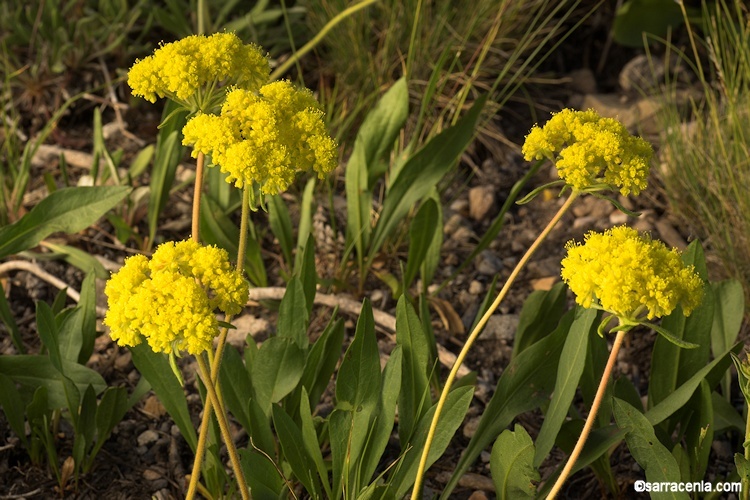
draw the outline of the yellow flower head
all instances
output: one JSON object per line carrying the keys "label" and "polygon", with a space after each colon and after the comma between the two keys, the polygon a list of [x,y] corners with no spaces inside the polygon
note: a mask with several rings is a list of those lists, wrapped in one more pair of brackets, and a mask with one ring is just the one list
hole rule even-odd
{"label": "yellow flower head", "polygon": [[227,181],[241,188],[247,183],[259,183],[262,193],[275,194],[287,189],[298,171],[314,170],[321,178],[336,167],[336,143],[327,133],[319,103],[308,89],[297,89],[289,81],[279,81],[262,86],[258,94],[244,89],[235,89],[228,93],[220,115],[199,114],[190,120],[183,129],[183,145],[193,145],[193,156],[197,156],[199,152],[212,155],[212,163],[220,165],[222,171],[229,174]]}
{"label": "yellow flower head", "polygon": [[614,119],[601,117],[594,110],[582,111],[564,109],[552,117],[543,128],[534,126],[526,138],[522,151],[527,161],[547,158],[555,163],[560,178],[573,188],[580,191],[603,183],[612,186],[616,186],[624,196],[630,193],[637,194],[646,187],[652,153],[652,148],[645,140],[631,135],[621,123]]}
{"label": "yellow flower head", "polygon": [[155,352],[171,352],[175,349],[185,350],[191,354],[199,354],[208,349],[218,330],[218,323],[214,311],[217,307],[226,314],[235,314],[241,311],[248,295],[248,285],[240,273],[230,266],[226,250],[199,244],[191,240],[176,243],[168,242],[159,246],[149,261],[143,254],[127,258],[124,265],[107,283],[104,291],[108,298],[108,310],[103,323],[110,328],[112,339],[125,346],[136,346],[145,339]]}
{"label": "yellow flower head", "polygon": [[243,45],[240,39],[233,33],[217,33],[209,36],[201,35],[192,35],[175,42],[162,45],[154,54],[136,62],[131,68],[128,74],[128,83],[132,89],[133,95],[140,96],[151,102],[155,102],[157,98],[166,96],[182,102],[187,101],[201,91],[210,91],[218,84],[223,83],[232,84],[238,87],[257,91],[268,78],[270,70],[268,61],[257,45]]}
{"label": "yellow flower head", "polygon": [[645,311],[648,319],[669,315],[678,304],[682,304],[685,315],[689,315],[701,302],[704,285],[692,266],[685,266],[677,250],[667,248],[663,243],[653,240],[648,236],[626,226],[617,226],[603,233],[590,232],[586,235],[584,245],[572,241],[567,244],[567,255],[562,261],[562,277],[576,296],[576,302],[586,308],[595,304],[623,319],[637,320],[636,316]]}

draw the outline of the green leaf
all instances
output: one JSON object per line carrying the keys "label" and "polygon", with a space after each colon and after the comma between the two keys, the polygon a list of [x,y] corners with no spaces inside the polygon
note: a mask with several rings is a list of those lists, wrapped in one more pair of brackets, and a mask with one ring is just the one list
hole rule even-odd
{"label": "green leaf", "polygon": [[399,440],[403,445],[409,441],[418,422],[431,405],[429,389],[430,353],[429,347],[418,316],[410,303],[403,294],[397,303],[396,320],[396,342],[403,350],[403,366],[404,376],[398,403],[399,411]]}
{"label": "green leaf", "polygon": [[[653,428],[648,419],[641,413],[625,402],[613,397],[613,411],[618,427],[626,431],[625,439],[632,456],[645,471],[647,481],[651,483],[675,483],[681,480],[678,464],[674,457],[666,447],[660,443],[656,436]],[[690,498],[685,492],[655,492],[649,492],[652,499],[688,499]]]}
{"label": "green leaf", "polygon": [[[644,48],[644,36],[648,34],[662,39],[666,38],[669,30],[673,30],[684,24],[683,16],[678,4],[672,0],[627,0],[618,10],[612,27],[614,40],[618,43],[627,47]],[[645,38],[647,44],[650,38]]]}
{"label": "green leaf", "polygon": [[300,218],[298,226],[297,241],[297,251],[295,255],[294,268],[294,273],[299,274],[302,262],[303,251],[314,238],[310,238],[311,234],[312,222],[313,213],[315,209],[314,192],[316,181],[316,177],[311,177],[306,184],[304,188],[300,205]]}
{"label": "green leaf", "polygon": [[293,340],[301,350],[306,350],[310,342],[307,335],[308,317],[309,319],[305,292],[300,277],[294,276],[287,285],[286,290],[279,307],[277,334],[279,338],[288,338]]}
{"label": "green leaf", "polygon": [[556,284],[549,291],[534,291],[527,298],[520,313],[519,322],[514,340],[512,359],[517,356],[528,347],[549,334],[555,329],[566,310],[567,297],[565,285],[561,282]]}
{"label": "green leaf", "polygon": [[249,400],[254,393],[247,369],[244,364],[240,355],[234,347],[227,345],[224,352],[220,369],[220,377],[221,387],[225,402],[226,407],[234,416],[241,425],[245,429],[252,435],[252,428],[248,406]]}
{"label": "green leaf", "polygon": [[[299,385],[300,389],[305,388],[309,396],[308,405],[313,406],[317,405],[331,378],[340,357],[345,330],[342,318],[335,319],[335,311],[328,325],[309,351],[302,378]],[[295,402],[299,398],[294,398]]]}
{"label": "green leaf", "polygon": [[58,328],[51,308],[46,302],[41,301],[37,302],[36,311],[37,329],[41,340],[48,353],[50,361],[57,371],[62,372],[62,359],[60,351],[58,335]]}
{"label": "green leaf", "polygon": [[[681,341],[699,345],[697,349],[684,349],[675,344],[675,339],[667,339],[664,331],[658,330],[660,334],[654,344],[652,359],[660,361],[652,364],[649,380],[648,400],[651,407],[655,406],[671,394],[675,389],[708,363],[710,355],[714,300],[712,289],[706,285],[702,304],[692,312],[691,316],[686,318],[679,306],[661,322],[661,328]],[[698,271],[701,267],[702,259],[695,261],[692,256],[703,256],[699,246],[694,244],[690,248],[696,249],[685,253],[683,257],[687,264],[695,264]]]}
{"label": "green leaf", "polygon": [[296,387],[303,373],[305,360],[303,352],[292,338],[271,337],[262,344],[252,367],[252,380],[259,406],[268,417],[271,413],[271,405],[280,401]]}
{"label": "green leaf", "polygon": [[330,425],[332,457],[333,461],[334,492],[340,491],[341,481],[352,495],[358,489],[355,478],[360,460],[370,433],[371,421],[379,403],[381,395],[380,355],[375,335],[373,314],[369,300],[365,299],[358,320],[354,338],[346,352],[338,373],[335,390],[336,398],[336,410],[331,414]]}
{"label": "green leaf", "polygon": [[252,493],[252,498],[259,500],[278,500],[283,497],[282,493],[287,492],[286,486],[278,471],[268,457],[249,448],[239,449],[240,462],[249,487]]}
{"label": "green leaf", "polygon": [[690,414],[684,427],[686,449],[689,450],[688,457],[690,465],[690,475],[682,478],[688,478],[692,481],[701,481],[705,476],[714,435],[714,414],[712,402],[712,391],[704,378],[700,385],[700,390],[696,391],[687,405]]}
{"label": "green leaf", "polygon": [[[726,280],[716,283],[710,283],[708,286],[712,287],[714,300],[714,311],[712,328],[710,333],[712,354],[716,356],[728,350],[736,341],[744,317],[745,303],[744,290],[741,283],[736,280]],[[731,375],[728,371],[721,381],[722,392],[729,401],[731,391]]]}
{"label": "green leaf", "polygon": [[62,358],[69,361],[78,361],[83,341],[82,331],[84,315],[81,306],[76,306],[71,313],[66,315],[59,328],[58,335],[59,353]]}
{"label": "green leaf", "polygon": [[110,274],[98,260],[88,253],[75,247],[60,244],[56,244],[49,242],[45,242],[44,246],[53,252],[60,254],[61,258],[70,264],[80,269],[88,274],[94,273],[97,278],[105,280],[110,278]]}
{"label": "green leaf", "polygon": [[360,405],[376,405],[379,398],[380,386],[380,370],[379,351],[375,335],[373,314],[369,299],[364,299],[357,325],[354,338],[346,352],[337,376],[336,391],[337,406],[349,410],[360,411]]}
{"label": "green leaf", "polygon": [[473,138],[479,117],[486,101],[486,96],[476,100],[469,112],[454,125],[435,136],[421,149],[411,156],[390,186],[372,238],[368,255],[370,259],[377,253],[387,237],[394,231],[415,203],[428,194],[450,169],[454,167],[457,160]]}
{"label": "green leaf", "polygon": [[38,387],[43,386],[48,390],[48,401],[50,409],[59,409],[66,408],[68,403],[65,393],[66,389],[61,376],[62,371],[80,392],[84,392],[91,384],[97,393],[101,393],[107,386],[102,377],[95,371],[74,362],[62,360],[62,366],[63,370],[59,370],[52,364],[49,357],[42,355],[15,355],[13,356],[0,356],[0,374],[4,374],[12,379],[21,386],[21,393],[26,389],[33,393]]}
{"label": "green leaf", "polygon": [[401,392],[402,379],[403,351],[400,346],[396,346],[391,353],[382,374],[382,389],[380,401],[372,432],[367,442],[365,453],[362,459],[361,468],[363,472],[360,475],[360,487],[366,486],[382,461],[383,455],[392,433],[395,421],[397,401]]}
{"label": "green leaf", "polygon": [[495,391],[483,414],[476,431],[463,453],[449,482],[440,498],[447,499],[463,474],[486,447],[495,440],[498,435],[509,426],[517,415],[545,404],[553,390],[558,364],[563,346],[574,317],[574,311],[569,311],[561,320],[555,331],[529,347],[513,359],[500,378]]}
{"label": "green leaf", "polygon": [[138,370],[148,381],[159,399],[180,430],[188,445],[195,451],[197,444],[197,437],[192,422],[183,388],[171,370],[167,356],[161,353],[154,353],[147,344],[142,343],[136,346],[129,348],[132,354],[132,360]]}
{"label": "green leaf", "polygon": [[301,430],[296,425],[281,407],[273,404],[272,411],[274,426],[286,460],[287,460],[295,476],[302,484],[313,498],[321,498],[321,491],[314,459],[309,456],[305,447]]}
{"label": "green leaf", "polygon": [[63,188],[46,197],[18,221],[10,225],[0,228],[0,258],[32,248],[49,235],[56,232],[75,233],[89,227],[124,198],[131,190],[127,187],[119,186],[115,187],[83,187]]}
{"label": "green leaf", "polygon": [[153,244],[158,226],[158,219],[169,197],[170,190],[174,181],[177,167],[184,155],[185,148],[181,145],[181,131],[186,122],[187,112],[179,110],[180,105],[171,100],[167,100],[162,115],[162,121],[157,139],[153,166],[150,176],[150,192],[148,210],[149,244]]}
{"label": "green leaf", "polygon": [[[212,244],[225,249],[232,256],[236,256],[238,252],[239,230],[235,224],[224,212],[220,205],[207,192],[201,199],[200,231],[203,239],[207,244]],[[248,236],[244,267],[250,281],[256,286],[267,286],[267,277],[265,267],[261,256],[259,244],[252,236]]]}
{"label": "green leaf", "polygon": [[10,333],[12,341],[17,351],[23,355],[26,351],[21,336],[20,332],[14,318],[9,305],[5,296],[5,290],[0,282],[0,318],[7,328]]}
{"label": "green leaf", "polygon": [[429,197],[420,207],[410,226],[409,233],[409,246],[405,272],[403,279],[404,288],[407,289],[412,283],[423,263],[434,239],[434,233],[438,231],[442,234],[442,224],[438,224],[438,218],[439,212],[438,203],[433,199]]}
{"label": "green leaf", "polygon": [[540,480],[540,475],[532,463],[535,454],[534,443],[522,425],[516,423],[514,431],[506,430],[502,432],[493,445],[490,461],[492,478],[495,485],[496,496],[498,500],[528,498],[534,498],[536,488],[534,484]]}
{"label": "green leaf", "polygon": [[588,340],[592,333],[592,328],[597,317],[597,310],[576,307],[575,318],[568,333],[560,358],[553,397],[536,441],[536,448],[533,463],[533,468],[538,468],[553,446],[557,435],[566,418],[584,368],[588,347]]}
{"label": "green leaf", "polygon": [[95,274],[88,273],[82,284],[78,306],[81,310],[80,332],[81,338],[81,346],[79,350],[78,361],[81,364],[86,364],[90,358],[93,352],[97,334],[96,327],[96,289]]}
{"label": "green leaf", "polygon": [[437,210],[437,215],[435,219],[434,227],[427,245],[427,250],[419,268],[422,281],[422,293],[426,294],[429,286],[433,281],[436,272],[441,259],[441,250],[443,242],[443,212],[438,193],[434,191],[430,199],[434,202]]}
{"label": "green leaf", "polygon": [[723,374],[729,366],[730,360],[729,353],[737,351],[741,348],[741,344],[737,344],[731,349],[702,368],[658,404],[649,409],[645,415],[648,420],[652,425],[656,425],[669,417],[684,406],[690,398],[695,390],[700,384],[702,380],[710,376],[714,370],[718,374]]}
{"label": "green leaf", "polygon": [[[442,411],[435,433],[426,464],[428,468],[442,456],[466,415],[473,396],[474,387],[457,387],[449,393]],[[435,413],[436,405],[433,405],[425,414],[419,422],[409,449],[405,453],[401,462],[395,469],[389,484],[389,492],[395,491],[395,497],[384,496],[384,498],[403,498],[414,483],[419,462],[426,441],[427,433]]]}
{"label": "green leaf", "polygon": [[304,291],[308,318],[311,313],[316,293],[318,276],[317,276],[315,258],[315,241],[313,236],[309,233],[307,243],[298,251],[301,252],[299,269],[294,272],[300,277]]}
{"label": "green leaf", "polygon": [[333,496],[330,487],[328,476],[328,470],[325,464],[315,428],[311,411],[309,400],[309,396],[303,386],[302,388],[299,414],[301,425],[302,441],[306,449],[308,455],[310,456],[314,463],[323,488],[326,494],[326,498],[330,498]]}
{"label": "green leaf", "polygon": [[19,438],[26,449],[30,447],[27,439],[24,424],[24,406],[23,401],[14,381],[9,377],[0,372],[0,406],[2,406],[7,421],[13,431]]}
{"label": "green leaf", "polygon": [[278,194],[267,197],[268,203],[268,222],[272,232],[279,242],[288,269],[292,271],[294,262],[292,257],[293,243],[293,236],[292,225],[288,209],[281,195]]}
{"label": "green leaf", "polygon": [[377,179],[386,172],[388,164],[382,159],[391,150],[400,130],[405,123],[408,116],[408,91],[406,79],[402,78],[387,91],[365,119],[357,134],[352,153],[346,168],[345,177],[345,184],[347,199],[347,222],[348,240],[354,241],[361,267],[363,257],[367,252],[371,231],[372,191]]}

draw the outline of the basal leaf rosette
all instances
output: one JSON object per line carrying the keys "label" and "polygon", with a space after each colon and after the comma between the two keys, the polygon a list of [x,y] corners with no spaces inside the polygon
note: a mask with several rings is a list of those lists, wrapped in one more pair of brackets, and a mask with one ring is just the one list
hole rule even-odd
{"label": "basal leaf rosette", "polygon": [[563,279],[576,296],[576,302],[585,307],[596,307],[607,311],[620,318],[621,323],[638,323],[644,318],[651,319],[668,315],[681,303],[684,314],[689,315],[701,302],[703,291],[703,283],[693,266],[685,266],[677,249],[669,249],[661,242],[652,240],[649,236],[626,226],[617,226],[602,233],[590,232],[585,237],[585,243],[581,244],[572,241],[567,244],[567,255],[561,262]]}
{"label": "basal leaf rosette", "polygon": [[140,96],[153,103],[157,98],[168,97],[185,105],[191,110],[207,109],[207,104],[219,84],[230,85],[256,91],[268,80],[270,69],[269,62],[258,46],[253,44],[245,44],[233,33],[218,33],[211,35],[191,35],[175,42],[165,44],[155,50],[154,54],[143,59],[137,60],[128,73],[128,83],[132,89],[133,95]]}
{"label": "basal leaf rosette", "polygon": [[217,308],[226,314],[235,314],[240,312],[247,299],[248,285],[240,273],[229,264],[227,251],[211,246],[204,246],[191,240],[165,243],[159,246],[150,260],[140,254],[126,259],[124,266],[107,281],[105,292],[108,298],[108,310],[103,323],[111,329],[111,338],[124,346],[135,346],[145,340],[155,352],[186,351],[194,356],[207,350],[218,333],[218,322],[214,312]]}
{"label": "basal leaf rosette", "polygon": [[319,103],[308,89],[297,89],[289,81],[279,81],[262,86],[258,93],[242,89],[234,89],[228,93],[220,115],[206,114],[201,113],[192,118],[183,129],[183,145],[193,145],[193,156],[203,153],[211,155],[213,164],[219,165],[222,171],[228,173],[227,181],[232,182],[240,189],[246,184],[258,183],[263,194],[276,194],[285,190],[293,182],[296,172],[314,170],[321,178],[336,167],[336,143],[327,133]]}
{"label": "basal leaf rosette", "polygon": [[569,186],[578,191],[597,191],[604,187],[617,188],[622,195],[637,194],[646,188],[651,158],[653,151],[649,143],[639,137],[631,135],[617,119],[600,117],[594,110],[580,111],[565,109],[556,114],[542,127],[534,126],[528,135],[522,148],[522,153],[527,161],[549,159],[555,164],[560,178]]}

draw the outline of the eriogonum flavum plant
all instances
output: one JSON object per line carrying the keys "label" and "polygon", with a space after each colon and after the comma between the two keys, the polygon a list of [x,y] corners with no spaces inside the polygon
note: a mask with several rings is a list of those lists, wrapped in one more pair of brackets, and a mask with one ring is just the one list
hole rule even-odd
{"label": "eriogonum flavum plant", "polygon": [[190,120],[183,129],[184,138],[183,144],[193,146],[193,157],[199,153],[210,154],[214,164],[220,165],[222,171],[229,174],[227,180],[240,188],[247,184],[257,183],[265,194],[276,194],[287,189],[298,171],[314,170],[321,178],[336,166],[336,143],[327,133],[319,103],[308,89],[297,89],[289,81],[279,81],[262,86],[258,93],[241,89],[234,89],[228,93],[220,115],[199,114]]}
{"label": "eriogonum flavum plant", "polygon": [[112,339],[125,346],[135,346],[145,340],[155,352],[184,351],[196,355],[206,351],[219,331],[214,310],[217,308],[227,314],[236,314],[243,308],[248,292],[248,284],[230,264],[225,250],[191,241],[168,242],[159,246],[150,260],[140,254],[127,259],[124,266],[108,280],[105,290],[108,300],[108,309],[104,322],[111,330]]}
{"label": "eriogonum flavum plant", "polygon": [[542,128],[535,125],[527,136],[522,151],[527,161],[549,158],[555,164],[561,179],[575,190],[584,191],[606,185],[619,188],[620,193],[624,195],[640,193],[646,187],[652,150],[648,142],[638,137],[632,136],[620,122],[614,119],[601,117],[594,110],[582,111],[565,109],[554,115]]}
{"label": "eriogonum flavum plant", "polygon": [[164,44],[150,56],[136,62],[131,68],[128,74],[128,83],[132,90],[133,95],[140,96],[153,103],[159,97],[168,97],[185,105],[191,110],[204,109],[203,102],[219,84],[230,85],[249,90],[256,91],[267,81],[270,70],[269,62],[258,46],[253,44],[244,44],[234,33],[217,33],[209,36],[201,35],[192,35],[175,42]]}
{"label": "eriogonum flavum plant", "polygon": [[576,296],[576,302],[585,307],[596,305],[620,318],[636,322],[638,313],[644,313],[648,319],[669,315],[679,303],[687,316],[701,303],[703,282],[692,267],[684,264],[677,249],[668,249],[662,242],[653,240],[647,235],[626,226],[617,226],[603,233],[590,232],[586,235],[584,245],[572,241],[567,244],[567,255],[561,262],[563,279]]}

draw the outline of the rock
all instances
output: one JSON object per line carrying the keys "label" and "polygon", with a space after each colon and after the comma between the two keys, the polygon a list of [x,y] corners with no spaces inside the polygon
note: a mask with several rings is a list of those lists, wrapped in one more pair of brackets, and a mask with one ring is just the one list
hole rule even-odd
{"label": "rock", "polygon": [[149,481],[155,481],[160,479],[164,476],[161,473],[152,469],[147,469],[145,470],[144,470],[142,475],[144,479],[145,479]]}
{"label": "rock", "polygon": [[479,490],[480,491],[475,491],[469,496],[468,500],[487,500],[488,498],[486,494],[483,491]]}
{"label": "rock", "polygon": [[495,193],[492,185],[472,187],[469,191],[469,213],[471,218],[477,221],[485,220],[484,219],[493,207],[495,199]]}
{"label": "rock", "polygon": [[[227,331],[227,343],[237,348],[244,348],[248,334],[253,337],[262,332],[268,330],[269,324],[267,320],[250,314],[244,314],[233,319],[232,324],[236,327]],[[217,346],[218,340],[218,336],[213,343]]]}
{"label": "rock", "polygon": [[469,200],[462,198],[458,198],[451,203],[449,207],[453,211],[460,214],[465,215],[469,206]]}
{"label": "rock", "polygon": [[147,446],[155,442],[159,439],[159,434],[155,430],[149,429],[141,433],[137,438],[137,442],[139,446]]}
{"label": "rock", "polygon": [[463,427],[462,431],[463,435],[467,438],[472,438],[476,431],[478,427],[481,417],[477,416],[467,420]]}
{"label": "rock", "polygon": [[641,54],[628,61],[622,69],[619,76],[619,83],[621,88],[627,92],[640,92],[658,88],[660,83],[664,81],[665,69],[663,61],[659,58]]}
{"label": "rock", "polygon": [[627,223],[628,219],[628,215],[617,210],[610,213],[609,220],[610,224],[615,225],[621,225]]}
{"label": "rock", "polygon": [[549,291],[555,283],[559,280],[559,276],[547,276],[549,277],[540,278],[531,280],[532,290],[538,290]]}
{"label": "rock", "polygon": [[515,335],[519,322],[519,316],[514,314],[498,315],[500,314],[494,314],[489,318],[482,334],[482,339],[490,339],[512,341]]}
{"label": "rock", "polygon": [[447,235],[452,235],[460,228],[464,226],[465,222],[463,217],[459,214],[455,214],[450,216],[444,226],[444,233]]}
{"label": "rock", "polygon": [[502,260],[492,251],[484,250],[475,258],[475,266],[478,273],[488,276],[493,276],[497,274],[502,270],[503,266]]}
{"label": "rock", "polygon": [[484,289],[484,287],[482,283],[476,280],[472,280],[469,286],[469,293],[473,295],[479,295],[483,293]]}
{"label": "rock", "polygon": [[683,238],[671,224],[664,220],[657,220],[655,225],[660,237],[669,247],[673,247],[683,251],[687,246],[687,244]]}
{"label": "rock", "polygon": [[114,362],[114,366],[117,371],[122,371],[124,372],[131,362],[132,358],[132,353],[128,350],[120,350],[120,354],[116,357]]}
{"label": "rock", "polygon": [[597,92],[597,84],[596,79],[592,70],[588,68],[583,68],[572,71],[567,75],[570,80],[570,86],[573,91],[583,94],[593,94]]}
{"label": "rock", "polygon": [[157,419],[166,414],[166,409],[161,403],[155,395],[151,395],[146,399],[142,408],[143,412],[155,419]]}
{"label": "rock", "polygon": [[592,108],[599,113],[602,117],[615,118],[619,120],[627,129],[632,131],[637,125],[638,119],[637,112],[629,102],[614,94],[589,94],[584,97],[582,105],[582,109],[587,109]]}

